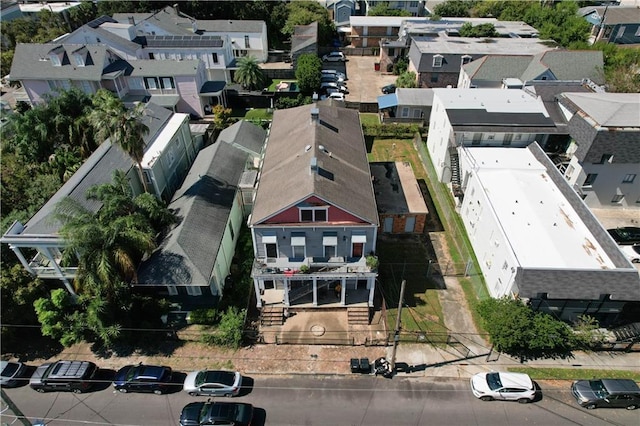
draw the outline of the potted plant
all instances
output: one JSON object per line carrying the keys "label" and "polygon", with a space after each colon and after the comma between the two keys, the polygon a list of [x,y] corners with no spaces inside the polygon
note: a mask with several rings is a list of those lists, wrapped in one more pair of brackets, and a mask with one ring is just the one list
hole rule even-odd
{"label": "potted plant", "polygon": [[370,255],[366,256],[366,265],[372,270],[377,270],[379,263],[378,257],[373,255]]}
{"label": "potted plant", "polygon": [[310,268],[309,265],[305,264],[304,264],[300,266],[299,271],[300,273],[305,274],[309,273],[310,272]]}

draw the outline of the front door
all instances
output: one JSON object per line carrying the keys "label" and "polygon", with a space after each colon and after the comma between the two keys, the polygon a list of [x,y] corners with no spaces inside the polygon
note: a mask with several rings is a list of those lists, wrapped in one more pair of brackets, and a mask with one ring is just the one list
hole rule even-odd
{"label": "front door", "polygon": [[409,233],[413,233],[414,231],[416,218],[414,216],[410,216],[406,218],[405,227],[405,232]]}
{"label": "front door", "polygon": [[267,258],[274,258],[278,257],[277,254],[277,244],[273,243],[267,243],[269,244],[265,244]]}
{"label": "front door", "polygon": [[363,255],[363,251],[364,243],[353,243],[352,246],[352,257],[357,258],[361,258]]}
{"label": "front door", "polygon": [[388,217],[384,219],[384,221],[383,232],[387,233],[391,233],[393,229],[393,217]]}

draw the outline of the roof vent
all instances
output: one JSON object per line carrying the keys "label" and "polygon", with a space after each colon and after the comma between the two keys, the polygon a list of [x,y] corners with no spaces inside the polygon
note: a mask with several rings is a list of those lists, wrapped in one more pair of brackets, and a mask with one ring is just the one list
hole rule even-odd
{"label": "roof vent", "polygon": [[317,163],[317,157],[312,157],[310,161],[310,171],[313,172],[317,171],[318,166]]}
{"label": "roof vent", "polygon": [[320,151],[327,152],[327,151],[324,145],[319,145],[318,147]]}
{"label": "roof vent", "polygon": [[311,150],[312,146],[310,145],[306,145],[305,150],[305,152],[309,152]]}
{"label": "roof vent", "polygon": [[313,107],[311,110],[311,123],[313,124],[318,122],[319,116],[319,110],[317,107]]}

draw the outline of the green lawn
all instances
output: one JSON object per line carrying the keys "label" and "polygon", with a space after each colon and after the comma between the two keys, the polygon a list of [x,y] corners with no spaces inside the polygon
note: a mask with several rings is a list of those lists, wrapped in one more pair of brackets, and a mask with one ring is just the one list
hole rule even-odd
{"label": "green lawn", "polygon": [[410,139],[374,139],[372,147],[368,155],[369,162],[388,161],[408,161],[412,166],[416,179],[426,179],[427,177],[419,157]]}
{"label": "green lawn", "polygon": [[360,113],[360,120],[362,125],[367,125],[380,124],[380,122],[379,117],[377,113]]}

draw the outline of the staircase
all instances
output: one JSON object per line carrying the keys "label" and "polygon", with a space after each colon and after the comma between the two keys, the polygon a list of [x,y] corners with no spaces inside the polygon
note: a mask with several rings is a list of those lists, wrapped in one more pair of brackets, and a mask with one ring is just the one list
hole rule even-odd
{"label": "staircase", "polygon": [[283,325],[284,321],[284,307],[271,307],[267,306],[262,308],[260,318],[260,324],[264,326]]}
{"label": "staircase", "polygon": [[348,325],[369,325],[369,309],[366,305],[361,307],[348,307]]}
{"label": "staircase", "polygon": [[627,325],[616,328],[611,330],[616,338],[616,341],[621,342],[631,342],[640,341],[640,323],[632,323]]}
{"label": "staircase", "polygon": [[462,190],[460,177],[459,164],[459,159],[458,152],[456,147],[449,147],[450,166],[451,174],[451,183],[454,196],[461,198],[464,195]]}

